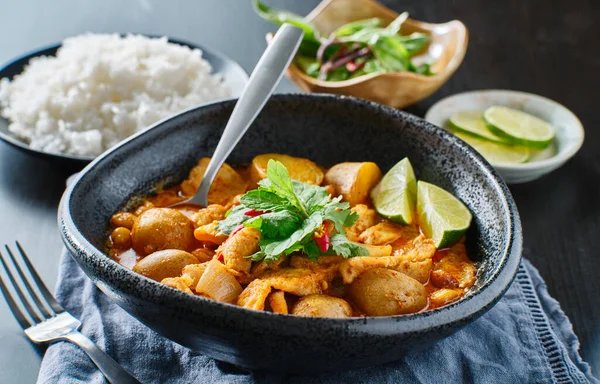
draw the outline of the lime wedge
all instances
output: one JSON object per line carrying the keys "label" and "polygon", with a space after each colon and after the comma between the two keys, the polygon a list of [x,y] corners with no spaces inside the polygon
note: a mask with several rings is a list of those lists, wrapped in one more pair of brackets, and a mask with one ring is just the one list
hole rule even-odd
{"label": "lime wedge", "polygon": [[388,171],[376,187],[372,189],[371,196],[375,209],[380,215],[390,220],[404,224],[411,224],[414,219],[414,212],[416,203],[417,187],[417,181],[412,167],[408,158],[404,158]]}
{"label": "lime wedge", "polygon": [[421,228],[424,234],[433,240],[438,249],[448,247],[459,241],[469,227],[472,219],[472,216],[468,208],[463,205],[463,203],[451,194],[443,189],[427,182],[418,181],[417,191],[417,211]]}
{"label": "lime wedge", "polygon": [[494,165],[524,163],[529,160],[531,150],[527,146],[514,145],[506,145],[481,139],[470,135],[459,132],[452,132],[458,137],[469,144],[489,162]]}
{"label": "lime wedge", "polygon": [[552,141],[554,137],[554,130],[552,126],[546,122],[534,116],[518,110],[500,106],[494,106],[485,110],[483,116],[485,122],[490,130],[497,135],[502,137],[515,144],[525,145],[540,149],[546,148]]}
{"label": "lime wedge", "polygon": [[460,132],[474,136],[478,138],[487,140],[503,144],[507,144],[507,141],[491,132],[486,125],[483,119],[483,113],[479,111],[466,111],[462,112],[459,112],[453,115],[449,120],[449,125],[452,130]]}

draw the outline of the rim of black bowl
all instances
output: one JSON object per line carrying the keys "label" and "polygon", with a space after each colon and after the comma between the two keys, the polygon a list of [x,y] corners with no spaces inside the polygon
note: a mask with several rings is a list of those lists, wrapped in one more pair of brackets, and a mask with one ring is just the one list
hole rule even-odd
{"label": "rim of black bowl", "polygon": [[[81,166],[85,166],[95,159],[103,155],[93,156],[79,156],[61,153],[51,152],[47,152],[31,148],[27,143],[11,133],[7,133],[0,131],[0,139],[13,146],[41,157],[49,159],[62,160],[68,160]],[[56,52],[62,45],[62,43],[54,43],[28,52],[22,55],[12,59],[0,67],[0,79],[5,78],[11,79],[15,76],[21,74],[24,67],[33,57],[48,56],[55,56]],[[169,42],[189,47],[193,49],[199,49],[205,54],[216,57],[235,66],[248,77],[246,72],[239,63],[209,46],[195,44],[178,38],[166,37]],[[165,36],[159,35],[136,33],[117,33],[122,36],[131,35],[140,35],[151,38],[161,38]],[[0,119],[8,122],[8,119],[0,116]],[[230,99],[223,99],[215,102],[225,101]],[[112,150],[110,147],[106,152]],[[212,102],[203,105],[213,104]]]}
{"label": "rim of black bowl", "polygon": [[[238,311],[237,315],[272,321],[279,319],[285,324],[300,323],[307,321],[339,324],[345,327],[359,327],[368,323],[383,335],[401,332],[412,332],[441,327],[458,322],[466,318],[477,318],[496,304],[508,289],[516,275],[520,263],[522,251],[522,228],[516,204],[507,186],[491,165],[480,155],[469,146],[446,131],[412,114],[363,99],[329,94],[313,94],[291,93],[271,96],[277,99],[301,99],[316,98],[345,100],[349,102],[363,104],[392,115],[407,117],[420,120],[424,128],[444,137],[463,150],[479,165],[488,178],[492,179],[494,188],[503,198],[502,202],[504,207],[502,214],[506,216],[507,228],[507,244],[501,255],[501,262],[491,277],[477,288],[476,292],[470,293],[460,300],[442,307],[412,314],[389,316],[373,316],[342,318],[308,317],[254,310],[185,293],[138,274],[120,264],[90,243],[76,227],[69,212],[71,194],[85,174],[96,167],[110,154],[142,135],[144,131],[135,134],[101,155],[80,172],[75,179],[67,188],[60,202],[58,213],[58,223],[64,243],[70,252],[82,252],[116,268],[120,273],[124,273],[136,280],[137,284],[118,280],[112,282],[120,291],[146,301],[151,301],[172,308],[179,308],[181,303],[192,309],[200,303],[207,309]],[[152,129],[172,119],[178,118],[197,109],[221,103],[236,102],[236,98],[215,102],[191,108],[157,123],[148,129]],[[178,298],[177,302],[159,299],[165,295]],[[396,327],[390,328],[383,327],[392,320]],[[142,299],[141,291],[147,292]]]}

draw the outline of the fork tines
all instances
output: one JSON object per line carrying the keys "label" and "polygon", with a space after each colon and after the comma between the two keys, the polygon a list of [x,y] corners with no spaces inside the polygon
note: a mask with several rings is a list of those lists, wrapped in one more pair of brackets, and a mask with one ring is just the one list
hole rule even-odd
{"label": "fork tines", "polygon": [[[52,295],[34,268],[20,244],[16,241],[16,245],[22,261],[18,262],[15,256],[9,247],[5,245],[6,252],[11,260],[12,267],[10,267],[4,254],[0,250],[0,261],[6,276],[11,285],[8,285],[0,273],[0,288],[13,314],[23,329],[27,328],[55,316],[60,313],[64,312],[64,310]],[[24,264],[28,274],[24,273],[21,265]],[[12,287],[13,294],[8,286]],[[15,278],[14,270],[18,278]],[[18,301],[14,299],[16,294]]]}

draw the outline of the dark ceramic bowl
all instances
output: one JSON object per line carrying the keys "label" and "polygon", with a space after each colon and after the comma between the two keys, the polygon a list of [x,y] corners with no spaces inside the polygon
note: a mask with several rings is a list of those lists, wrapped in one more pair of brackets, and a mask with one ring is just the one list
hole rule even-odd
{"label": "dark ceramic bowl", "polygon": [[[189,47],[193,49],[197,48],[203,52],[202,57],[209,62],[214,72],[222,75],[225,84],[230,88],[232,97],[239,97],[248,80],[248,76],[241,66],[231,59],[222,54],[205,47],[175,39],[169,38],[169,42]],[[9,121],[0,115],[0,139],[13,146],[28,153],[39,157],[44,158],[69,170],[76,171],[80,170],[95,158],[92,156],[79,156],[57,153],[50,153],[30,148],[29,144],[20,138],[16,136],[8,130]],[[11,79],[22,73],[25,67],[32,58],[42,56],[54,56],[62,44],[55,44],[26,54],[20,57],[14,59],[0,68],[0,79],[5,78]],[[157,37],[159,36],[146,35],[150,37]]]}
{"label": "dark ceramic bowl", "polygon": [[94,161],[66,191],[60,206],[59,223],[65,244],[81,267],[100,289],[129,313],[160,334],[196,351],[240,366],[301,373],[362,367],[395,360],[412,350],[425,347],[473,321],[492,307],[503,295],[516,273],[522,250],[521,226],[516,206],[505,184],[487,162],[464,143],[445,131],[412,115],[370,102],[349,98],[318,95],[279,95],[272,98],[229,158],[229,163],[247,163],[257,154],[274,152],[309,158],[324,166],[346,161],[374,161],[385,171],[405,156],[409,157],[419,179],[437,184],[458,196],[472,211],[474,220],[467,238],[470,254],[481,263],[476,285],[464,299],[440,309],[404,316],[339,319],[299,317],[246,309],[183,293],[137,274],[113,261],[102,252],[110,217],[133,195],[146,194],[159,182],[166,181],[170,185],[180,182],[201,156],[211,156],[236,101],[220,102],[187,111],[157,125],[144,134],[133,137]]}

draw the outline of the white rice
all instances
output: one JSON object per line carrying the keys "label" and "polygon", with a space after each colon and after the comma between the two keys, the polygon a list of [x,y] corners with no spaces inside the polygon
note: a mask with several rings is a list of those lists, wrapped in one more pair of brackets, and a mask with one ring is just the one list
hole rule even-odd
{"label": "white rice", "polygon": [[96,156],[130,135],[182,110],[212,101],[229,97],[230,93],[219,75],[211,74],[212,68],[203,58],[200,50],[169,43],[166,38],[151,38],[135,35],[123,37],[116,35],[86,34],[65,40],[55,57],[40,57],[32,59],[23,73],[9,82],[7,78],[0,80],[0,99],[1,115],[10,120],[9,131],[28,142],[32,148],[43,151],[83,156]]}

